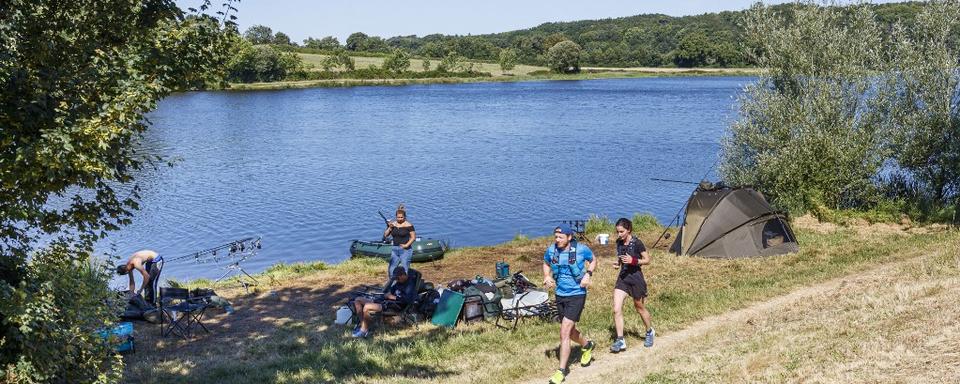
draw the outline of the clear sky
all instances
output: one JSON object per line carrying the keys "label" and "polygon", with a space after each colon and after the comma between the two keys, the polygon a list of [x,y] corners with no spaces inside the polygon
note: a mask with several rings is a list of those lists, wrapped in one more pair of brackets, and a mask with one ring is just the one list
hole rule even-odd
{"label": "clear sky", "polygon": [[[358,31],[385,38],[401,35],[415,35],[422,36],[434,33],[466,35],[502,32],[533,27],[545,22],[622,17],[648,13],[660,13],[674,16],[693,15],[726,10],[739,10],[747,8],[757,0],[678,0],[656,1],[604,0],[572,1],[568,0],[486,0],[482,1],[420,0],[407,1],[387,0],[341,1],[273,0],[242,0],[237,5],[240,31],[258,23],[271,27],[274,32],[282,31],[299,43],[307,37],[335,36],[343,43],[349,34]],[[182,8],[197,7],[201,0],[175,0]],[[783,3],[783,0],[766,1],[766,3]],[[223,1],[213,0],[214,5]]]}

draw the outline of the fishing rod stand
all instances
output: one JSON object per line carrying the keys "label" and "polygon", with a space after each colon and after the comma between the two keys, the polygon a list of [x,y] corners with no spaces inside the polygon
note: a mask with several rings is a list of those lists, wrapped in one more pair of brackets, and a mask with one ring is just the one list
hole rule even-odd
{"label": "fishing rod stand", "polygon": [[240,263],[246,259],[246,256],[241,259],[233,262],[224,268],[225,272],[213,283],[218,283],[224,280],[235,280],[244,288],[247,293],[249,293],[249,287],[259,285],[259,281],[257,280],[245,270],[243,268]]}
{"label": "fishing rod stand", "polygon": [[219,278],[214,281],[214,285],[226,280],[234,280],[244,287],[245,291],[249,292],[249,287],[259,285],[259,281],[257,280],[242,267],[242,263],[248,259],[257,255],[258,250],[262,248],[260,237],[250,237],[226,243],[215,247],[173,258],[169,261],[192,260],[199,264],[210,262],[216,263],[223,259],[229,259],[229,264],[224,267],[225,271]]}

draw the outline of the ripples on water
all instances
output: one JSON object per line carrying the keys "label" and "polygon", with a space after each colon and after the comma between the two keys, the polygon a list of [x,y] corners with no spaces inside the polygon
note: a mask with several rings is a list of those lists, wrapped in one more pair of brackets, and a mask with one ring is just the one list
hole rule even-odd
{"label": "ripples on water", "polygon": [[[667,78],[342,88],[247,92],[195,92],[168,97],[150,117],[153,123],[143,143],[151,151],[179,160],[175,166],[141,174],[142,208],[131,225],[110,236],[101,247],[125,255],[146,247],[171,257],[196,251],[249,235],[263,235],[264,249],[245,266],[255,272],[277,262],[314,261],[338,262],[348,258],[348,241],[355,238],[378,239],[383,226],[376,209],[389,213],[403,201],[420,236],[448,239],[456,246],[503,243],[520,233],[536,236],[548,234],[558,219],[583,218],[592,213],[617,217],[647,211],[667,222],[690,194],[688,186],[649,181],[650,176],[696,181],[715,164],[723,130],[735,118],[734,99],[750,78]],[[180,279],[220,276],[216,264],[169,263],[163,275]]]}

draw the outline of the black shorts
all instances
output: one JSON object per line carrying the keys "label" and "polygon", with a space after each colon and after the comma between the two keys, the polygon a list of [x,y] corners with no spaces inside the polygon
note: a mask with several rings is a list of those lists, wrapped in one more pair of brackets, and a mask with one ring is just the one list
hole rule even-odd
{"label": "black shorts", "polygon": [[566,318],[575,322],[578,322],[585,305],[586,294],[581,295],[569,296],[556,296],[556,300],[559,314],[562,318]]}
{"label": "black shorts", "polygon": [[637,271],[632,273],[625,274],[621,274],[616,281],[615,288],[623,291],[629,294],[634,299],[641,299],[647,297],[647,285],[643,276],[642,272]]}

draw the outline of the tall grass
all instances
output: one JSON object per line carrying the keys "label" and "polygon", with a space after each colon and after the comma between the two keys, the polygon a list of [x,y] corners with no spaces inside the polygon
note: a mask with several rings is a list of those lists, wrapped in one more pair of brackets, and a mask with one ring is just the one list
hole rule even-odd
{"label": "tall grass", "polygon": [[[589,235],[595,235],[601,233],[606,233],[611,234],[615,233],[615,222],[606,216],[591,215],[585,225],[585,233]],[[656,218],[650,214],[635,213],[631,220],[633,227],[633,233],[647,232],[662,229],[662,225],[658,222]]]}

